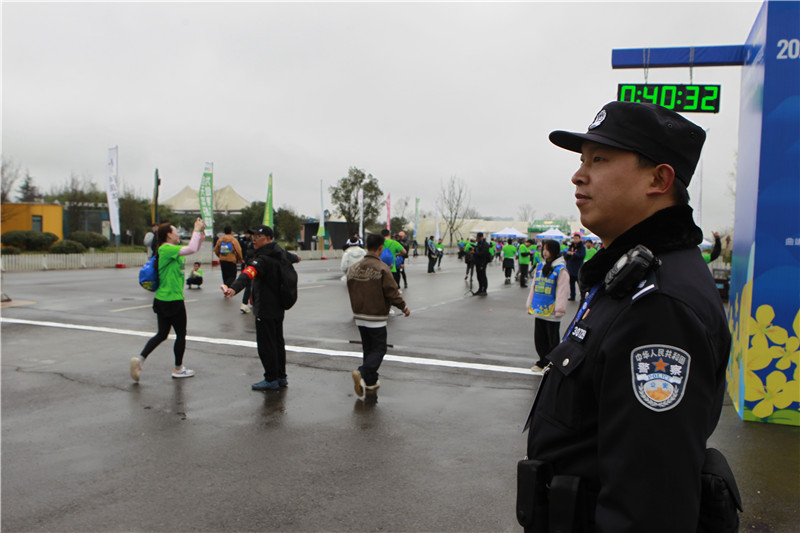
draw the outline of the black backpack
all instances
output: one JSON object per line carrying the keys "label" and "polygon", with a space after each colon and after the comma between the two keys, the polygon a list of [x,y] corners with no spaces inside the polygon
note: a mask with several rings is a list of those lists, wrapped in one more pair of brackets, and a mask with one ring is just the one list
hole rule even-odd
{"label": "black backpack", "polygon": [[277,259],[279,263],[280,275],[280,287],[279,291],[281,307],[285,310],[289,310],[296,303],[298,296],[297,288],[298,284],[298,277],[293,265],[288,256],[287,252],[283,251]]}

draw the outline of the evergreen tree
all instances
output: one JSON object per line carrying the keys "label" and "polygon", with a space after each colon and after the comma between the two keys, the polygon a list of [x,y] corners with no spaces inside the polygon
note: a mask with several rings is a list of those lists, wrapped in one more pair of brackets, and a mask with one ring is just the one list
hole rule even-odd
{"label": "evergreen tree", "polygon": [[367,175],[360,169],[351,166],[347,176],[340,179],[336,185],[329,188],[333,204],[340,215],[346,220],[348,234],[357,231],[359,220],[358,193],[359,189],[363,189],[364,226],[374,225],[381,210],[383,194],[376,179],[371,174]]}

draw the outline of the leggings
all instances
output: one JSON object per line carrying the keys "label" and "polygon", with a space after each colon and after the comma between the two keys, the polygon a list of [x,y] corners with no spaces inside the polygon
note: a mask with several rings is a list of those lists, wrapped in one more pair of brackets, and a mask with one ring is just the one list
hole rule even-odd
{"label": "leggings", "polygon": [[175,368],[181,368],[185,349],[187,325],[187,317],[184,302],[183,300],[173,301],[167,302],[155,299],[153,306],[154,311],[157,315],[158,331],[151,339],[149,339],[141,353],[141,356],[146,359],[149,354],[162,342],[166,339],[171,328],[175,330],[176,338],[174,345],[174,352]]}

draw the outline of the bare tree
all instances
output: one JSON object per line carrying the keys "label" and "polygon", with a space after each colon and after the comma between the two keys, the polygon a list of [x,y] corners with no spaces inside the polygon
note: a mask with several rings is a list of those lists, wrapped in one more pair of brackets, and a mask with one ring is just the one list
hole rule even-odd
{"label": "bare tree", "polygon": [[410,197],[403,197],[393,202],[392,209],[393,218],[395,217],[407,219],[406,214],[406,210],[408,209],[410,202]]}
{"label": "bare tree", "polygon": [[463,222],[466,213],[469,209],[469,192],[466,184],[462,179],[452,176],[446,183],[442,183],[442,187],[439,198],[440,209],[446,226],[446,232],[449,233],[449,243],[452,247],[454,234],[458,231]]}
{"label": "bare tree", "polygon": [[15,182],[19,179],[20,173],[19,167],[13,163],[13,161],[2,158],[0,169],[0,173],[2,180],[2,187],[0,191],[1,195],[0,200],[3,203],[7,203],[11,201],[10,197]]}
{"label": "bare tree", "polygon": [[518,216],[519,220],[523,221],[530,225],[534,218],[536,210],[529,204],[523,204],[518,209]]}
{"label": "bare tree", "polygon": [[482,218],[480,214],[476,208],[470,206],[464,209],[462,215],[462,220],[469,219],[477,219]]}

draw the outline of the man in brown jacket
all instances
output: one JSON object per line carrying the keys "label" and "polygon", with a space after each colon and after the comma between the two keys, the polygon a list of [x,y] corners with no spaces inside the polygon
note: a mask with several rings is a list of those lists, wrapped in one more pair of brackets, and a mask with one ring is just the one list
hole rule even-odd
{"label": "man in brown jacket", "polygon": [[239,241],[232,235],[232,227],[228,225],[224,227],[224,235],[219,238],[214,248],[214,252],[220,260],[220,265],[223,282],[224,285],[229,286],[235,281],[237,274],[237,264],[242,263],[244,259]]}
{"label": "man in brown jacket", "polygon": [[355,392],[359,397],[364,395],[366,391],[376,391],[380,386],[378,370],[386,353],[387,343],[387,321],[392,304],[402,310],[406,318],[411,313],[400,293],[399,288],[392,275],[391,270],[380,258],[385,238],[378,234],[369,234],[367,238],[367,255],[360,261],[349,268],[347,276],[347,284],[353,315],[361,336],[363,353],[363,365],[352,372]]}

